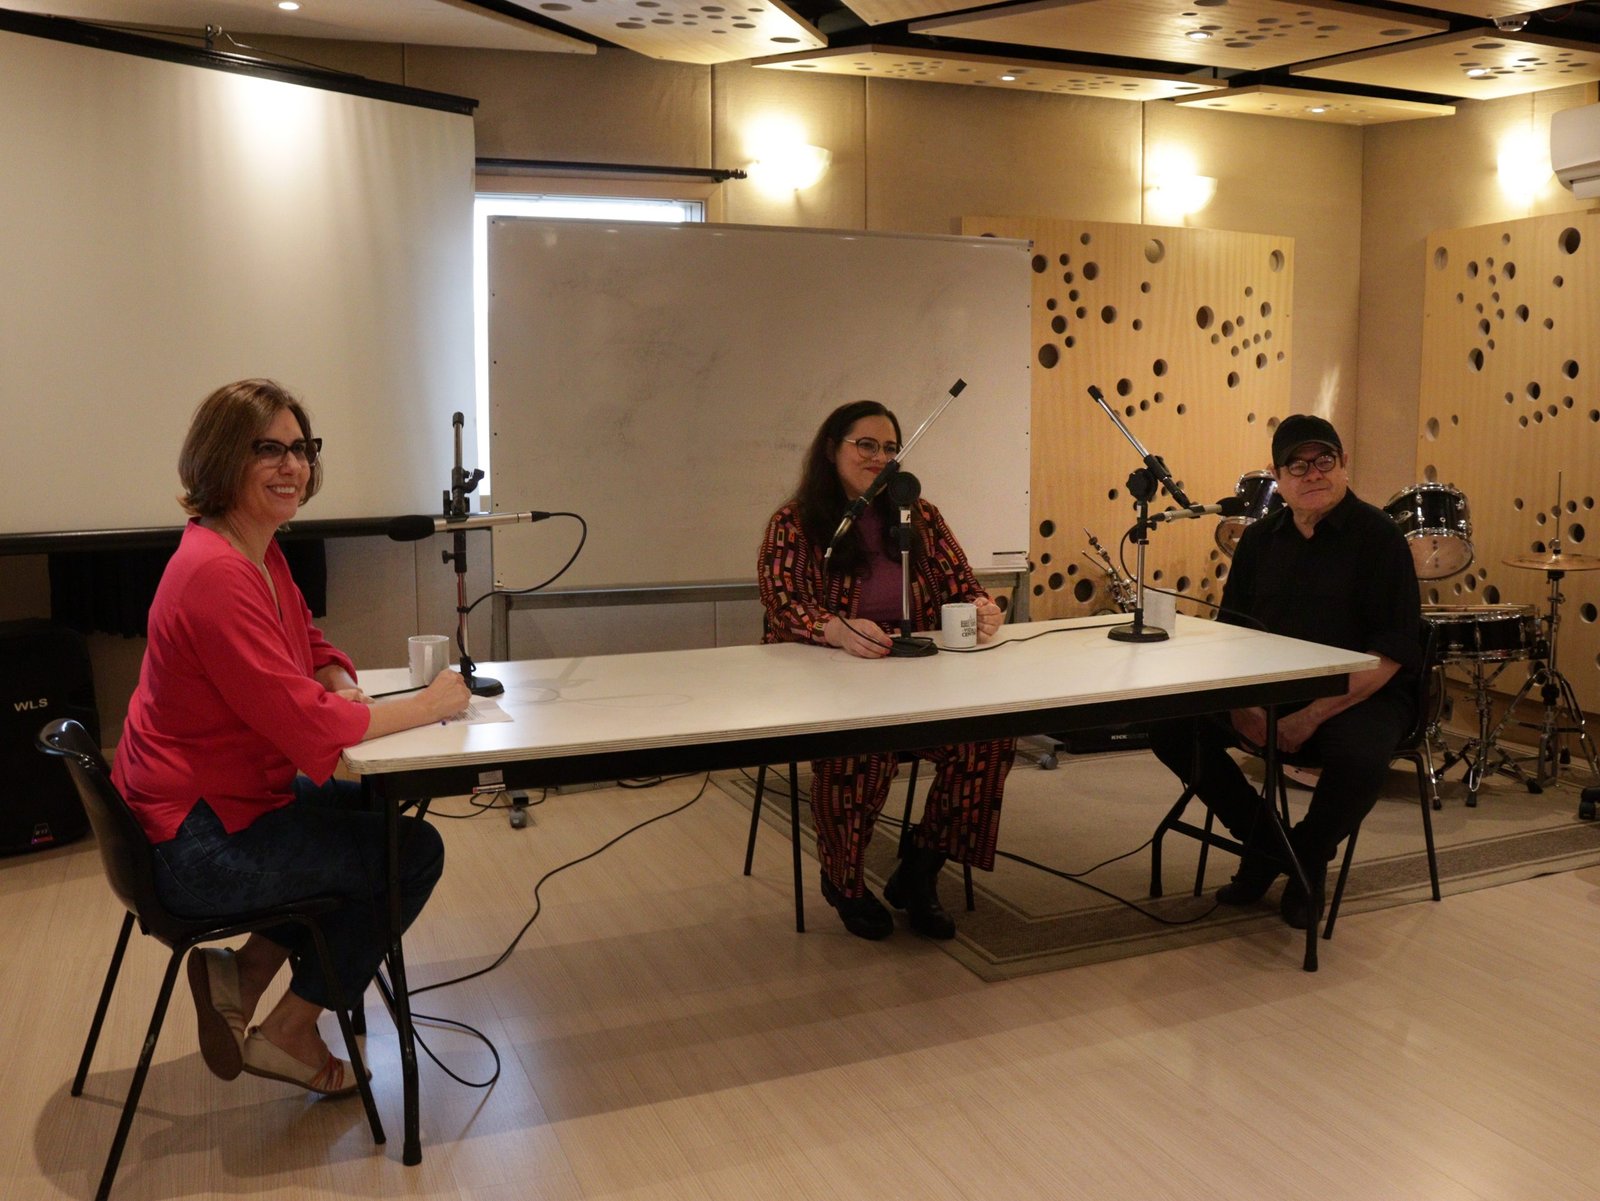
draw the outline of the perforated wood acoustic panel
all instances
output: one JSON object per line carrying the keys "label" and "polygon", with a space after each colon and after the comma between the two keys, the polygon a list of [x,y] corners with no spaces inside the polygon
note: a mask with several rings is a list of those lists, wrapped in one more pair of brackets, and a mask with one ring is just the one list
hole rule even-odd
{"label": "perforated wood acoustic panel", "polygon": [[826,38],[779,0],[724,0],[718,3],[678,3],[673,0],[530,0],[524,7],[646,56],[678,62],[713,64],[826,45]]}
{"label": "perforated wood acoustic panel", "polygon": [[1291,69],[1291,74],[1368,86],[1401,88],[1479,100],[1483,100],[1600,80],[1600,54],[1593,45],[1528,34],[1503,34],[1492,28],[1459,32],[1332,58],[1320,64]]}
{"label": "perforated wood acoustic panel", "polygon": [[[1558,536],[1563,554],[1600,555],[1600,329],[1594,299],[1600,292],[1600,213],[1555,215],[1439,233],[1428,239],[1417,474],[1420,481],[1454,484],[1463,493],[1470,513],[1475,560],[1457,576],[1423,584],[1424,599],[1446,604],[1516,603],[1547,610],[1550,583],[1544,573],[1507,566],[1506,557],[1548,554]],[[1600,571],[1574,571],[1563,577],[1557,667],[1573,684],[1584,710],[1600,712]],[[1497,686],[1515,692],[1528,673],[1514,663]]]}
{"label": "perforated wood acoustic panel", "polygon": [[[1033,241],[1032,508],[1033,617],[1046,618],[1116,611],[1104,571],[1085,559],[1087,526],[1116,558],[1120,539],[1136,517],[1126,478],[1142,464],[1130,442],[1085,391],[1096,384],[1134,437],[1166,463],[1195,503],[1210,503],[1234,492],[1243,474],[1269,465],[1271,429],[1289,412],[1293,239],[1267,235],[1033,218],[965,217],[962,232]],[[1229,563],[1216,544],[1217,519],[1209,518],[1158,526],[1147,550],[1147,582],[1216,602]],[[1190,604],[1179,609],[1198,614],[1210,611]],[[1171,506],[1163,495],[1151,511]]]}
{"label": "perforated wood acoustic panel", "polygon": [[1374,96],[1370,97],[1259,85],[1249,86],[1176,99],[1175,103],[1229,112],[1359,126],[1453,115],[1454,106]]}
{"label": "perforated wood acoustic panel", "polygon": [[781,55],[754,60],[752,65],[761,68],[894,79],[1091,96],[1140,101],[1220,92],[1226,85],[1152,73],[1102,67],[1078,66],[1021,58],[1007,58],[941,50],[915,50],[869,45]]}
{"label": "perforated wood acoustic panel", "polygon": [[1391,44],[1449,29],[1446,22],[1328,0],[1211,0],[1038,0],[912,23],[910,31],[1149,60],[1252,70]]}

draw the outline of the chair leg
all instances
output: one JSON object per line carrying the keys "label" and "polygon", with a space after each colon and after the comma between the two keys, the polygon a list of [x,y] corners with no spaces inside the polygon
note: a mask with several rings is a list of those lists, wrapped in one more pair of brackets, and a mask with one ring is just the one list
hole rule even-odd
{"label": "chair leg", "polygon": [[757,834],[766,778],[767,766],[762,764],[758,770],[753,800],[750,826],[743,872],[745,876],[751,875]]}
{"label": "chair leg", "polygon": [[1414,761],[1418,773],[1419,795],[1432,894],[1432,899],[1436,902],[1441,900],[1437,860],[1431,813],[1437,802],[1433,795],[1431,762],[1425,766],[1423,754],[1419,754]]}
{"label": "chair leg", "polygon": [[898,847],[898,857],[903,861],[909,856],[912,845],[912,817],[916,784],[919,765],[919,760],[912,758],[902,821],[902,827]]}
{"label": "chair leg", "polygon": [[1151,848],[1151,873],[1150,896],[1158,898],[1163,895],[1161,864],[1162,841],[1166,833],[1181,817],[1194,793],[1192,787],[1187,787],[1159,824],[1152,837]]}
{"label": "chair leg", "polygon": [[96,1201],[107,1201],[146,1079],[170,1000],[182,958],[188,947],[180,943],[172,952],[119,1121],[96,1194]]}
{"label": "chair leg", "polygon": [[1333,894],[1328,904],[1326,921],[1322,936],[1324,940],[1331,939],[1334,926],[1351,865],[1359,831],[1359,826],[1347,839],[1345,852]]}
{"label": "chair leg", "polygon": [[361,1049],[356,1039],[348,1002],[334,968],[320,924],[315,918],[307,916],[306,924],[311,933],[324,976],[328,982],[331,1001],[338,1019],[351,1065],[356,1075],[357,1086],[367,1115],[375,1143],[382,1145],[386,1140],[372,1092]]}
{"label": "chair leg", "polygon": [[98,1039],[135,921],[134,915],[129,911],[124,916],[115,948],[105,979],[89,1033],[71,1089],[71,1096],[80,1096],[89,1070]]}
{"label": "chair leg", "polygon": [[972,869],[970,864],[963,864],[963,874],[966,912],[975,912],[975,902]]}
{"label": "chair leg", "polygon": [[804,887],[803,883],[798,786],[798,765],[796,761],[790,761],[789,768],[791,835],[796,927],[797,933],[805,933],[804,914]]}

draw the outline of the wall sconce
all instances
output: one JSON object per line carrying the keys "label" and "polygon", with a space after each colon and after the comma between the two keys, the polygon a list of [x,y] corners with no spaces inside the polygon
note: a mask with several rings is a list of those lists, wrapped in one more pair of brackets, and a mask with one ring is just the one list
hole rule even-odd
{"label": "wall sconce", "polygon": [[1502,139],[1497,157],[1497,174],[1501,191],[1509,198],[1523,204],[1531,203],[1554,176],[1547,144],[1543,144],[1529,131],[1517,131],[1508,134]]}
{"label": "wall sconce", "polygon": [[1214,197],[1217,183],[1216,178],[1195,174],[1158,176],[1149,188],[1151,207],[1171,217],[1187,217],[1205,208]]}
{"label": "wall sconce", "polygon": [[776,193],[800,191],[813,186],[820,181],[831,163],[831,151],[822,147],[797,141],[771,142],[761,149],[757,158],[749,164],[748,171],[751,178],[765,191]]}

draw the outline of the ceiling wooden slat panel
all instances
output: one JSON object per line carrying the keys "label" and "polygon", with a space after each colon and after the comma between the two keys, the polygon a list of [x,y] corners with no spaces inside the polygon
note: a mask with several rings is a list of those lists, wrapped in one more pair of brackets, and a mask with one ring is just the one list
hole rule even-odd
{"label": "ceiling wooden slat panel", "polygon": [[1453,12],[1465,16],[1491,20],[1497,17],[1533,14],[1552,9],[1570,7],[1572,0],[1426,0],[1425,7]]}
{"label": "ceiling wooden slat panel", "polygon": [[517,0],[528,9],[652,58],[688,63],[715,64],[827,45],[826,38],[778,0],[724,0],[709,2],[666,0]]}
{"label": "ceiling wooden slat panel", "polygon": [[908,21],[953,12],[979,8],[1004,2],[1001,0],[977,0],[973,3],[962,0],[845,0],[846,5],[870,26],[900,21]]}
{"label": "ceiling wooden slat panel", "polygon": [[1397,88],[1482,100],[1600,80],[1600,47],[1529,34],[1505,34],[1489,27],[1426,39],[1400,47],[1349,55],[1291,70],[1296,75],[1376,87]]}
{"label": "ceiling wooden slat panel", "polygon": [[1444,21],[1413,17],[1327,0],[1232,0],[1205,6],[1193,0],[1037,0],[1033,3],[912,23],[911,31],[1080,52],[1241,70],[1262,69],[1384,46],[1449,29]]}
{"label": "ceiling wooden slat panel", "polygon": [[1298,119],[1324,123],[1362,126],[1431,117],[1450,116],[1456,111],[1453,106],[1422,102],[1256,85],[1175,100],[1179,104],[1228,112]]}
{"label": "ceiling wooden slat panel", "polygon": [[1225,85],[1137,71],[1078,66],[1020,58],[1006,58],[949,51],[912,51],[883,45],[839,48],[758,59],[751,64],[762,68],[952,84],[1142,101],[1213,92]]}
{"label": "ceiling wooden slat panel", "polygon": [[258,35],[406,43],[471,48],[593,54],[596,47],[580,39],[543,29],[521,20],[449,0],[306,0],[299,12],[285,12],[262,0],[5,0],[0,0],[0,8],[92,22],[194,31],[197,43],[208,23],[231,35]]}

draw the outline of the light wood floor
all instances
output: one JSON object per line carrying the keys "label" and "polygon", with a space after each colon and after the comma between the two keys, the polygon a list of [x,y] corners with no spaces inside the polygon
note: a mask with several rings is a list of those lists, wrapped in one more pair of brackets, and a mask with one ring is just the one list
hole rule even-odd
{"label": "light wood floor", "polygon": [[[1289,930],[999,984],[983,984],[932,946],[903,932],[876,946],[848,937],[819,899],[808,859],[812,932],[792,931],[786,843],[764,830],[754,879],[740,877],[745,812],[714,786],[698,804],[544,885],[544,912],[508,963],[487,977],[418,998],[417,1008],[475,1024],[498,1045],[505,1067],[492,1091],[464,1088],[423,1059],[423,1165],[400,1165],[400,1095],[391,1026],[369,997],[375,1088],[391,1142],[373,1147],[357,1102],[316,1102],[268,1080],[211,1078],[196,1053],[191,1002],[181,981],[113,1196],[121,1198],[459,1198],[474,1201],[564,1201],[575,1198],[1041,1198],[1320,1201],[1552,1201],[1600,1197],[1599,869],[1343,919],[1316,975],[1299,971],[1299,944]],[[0,863],[0,1198],[92,1197],[164,959],[155,943],[137,939],[84,1097],[67,1092],[119,919],[90,844]],[[603,791],[553,798],[518,832],[499,813],[442,825],[450,853],[445,879],[407,944],[414,986],[484,965],[528,918],[538,876],[694,792],[697,779],[646,791]],[[480,1079],[491,1070],[484,1048],[455,1033],[425,1035],[455,1072]]]}

